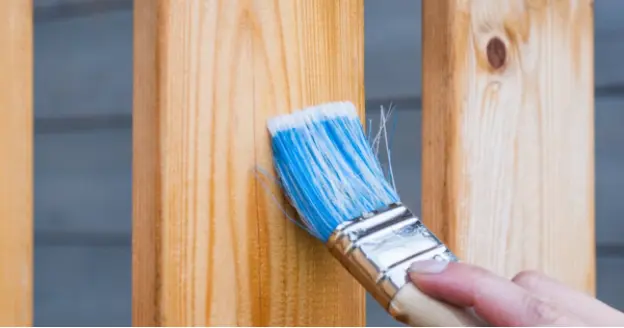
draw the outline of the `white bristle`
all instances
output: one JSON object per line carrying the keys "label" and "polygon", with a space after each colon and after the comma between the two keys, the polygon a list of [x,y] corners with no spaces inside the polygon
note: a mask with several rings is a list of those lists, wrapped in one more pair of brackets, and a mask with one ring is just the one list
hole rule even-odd
{"label": "white bristle", "polygon": [[310,122],[338,118],[336,117],[354,118],[358,117],[356,108],[351,102],[331,102],[315,106],[308,107],[295,112],[274,117],[268,120],[268,126],[269,132],[273,135],[280,131],[300,127]]}

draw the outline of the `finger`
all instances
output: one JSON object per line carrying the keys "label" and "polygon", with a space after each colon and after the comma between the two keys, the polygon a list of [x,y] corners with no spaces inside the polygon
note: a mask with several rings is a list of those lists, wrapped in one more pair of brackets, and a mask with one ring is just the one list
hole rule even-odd
{"label": "finger", "polygon": [[433,261],[415,262],[410,269],[409,276],[416,286],[425,293],[433,297],[449,303],[464,307],[473,307],[478,316],[495,326],[532,326],[555,325],[578,326],[582,324],[578,321],[574,320],[569,314],[564,312],[555,305],[533,296],[530,292],[510,281],[481,268],[462,263]]}
{"label": "finger", "polygon": [[512,281],[537,296],[557,304],[565,311],[575,313],[576,317],[591,325],[599,325],[619,326],[624,325],[624,314],[612,308],[600,301],[584,293],[571,288],[543,274],[536,271],[523,271],[512,278]]}

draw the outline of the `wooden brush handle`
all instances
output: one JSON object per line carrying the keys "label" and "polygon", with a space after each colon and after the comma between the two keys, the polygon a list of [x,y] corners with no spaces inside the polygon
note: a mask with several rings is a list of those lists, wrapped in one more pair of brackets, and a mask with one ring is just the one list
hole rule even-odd
{"label": "wooden brush handle", "polygon": [[410,326],[417,327],[466,327],[485,326],[486,324],[476,316],[463,309],[442,302],[430,297],[422,292],[412,284],[408,283],[399,290],[391,303],[389,311],[397,320]]}

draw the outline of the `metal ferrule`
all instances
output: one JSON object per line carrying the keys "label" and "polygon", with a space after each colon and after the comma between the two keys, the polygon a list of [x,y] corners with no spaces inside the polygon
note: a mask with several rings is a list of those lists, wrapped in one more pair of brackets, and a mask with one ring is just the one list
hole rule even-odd
{"label": "metal ferrule", "polygon": [[411,211],[398,202],[378,211],[365,214],[354,220],[346,222],[337,227],[328,240],[327,245],[332,253],[342,264],[378,302],[387,309],[398,290],[408,282],[407,271],[411,263],[418,260],[433,259],[451,261],[457,261],[456,257],[437,237],[433,235]]}

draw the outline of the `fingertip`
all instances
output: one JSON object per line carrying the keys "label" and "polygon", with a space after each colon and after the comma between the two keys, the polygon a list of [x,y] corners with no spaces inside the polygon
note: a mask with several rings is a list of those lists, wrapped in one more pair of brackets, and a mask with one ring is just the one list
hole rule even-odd
{"label": "fingertip", "polygon": [[448,267],[449,261],[442,261],[429,259],[427,260],[417,261],[412,263],[408,269],[408,273],[409,272],[411,276],[412,274],[416,276],[422,274],[437,274],[442,272]]}
{"label": "fingertip", "polygon": [[529,290],[533,290],[536,289],[545,282],[551,282],[545,275],[538,271],[532,270],[526,270],[520,272],[513,277],[511,281]]}
{"label": "fingertip", "polygon": [[456,262],[441,261],[435,260],[427,260],[413,263],[408,270],[408,276],[411,282],[419,289],[430,296],[459,306],[465,306],[471,303],[470,289],[465,280],[462,271],[469,271],[471,267],[463,268],[467,264],[460,264]]}

